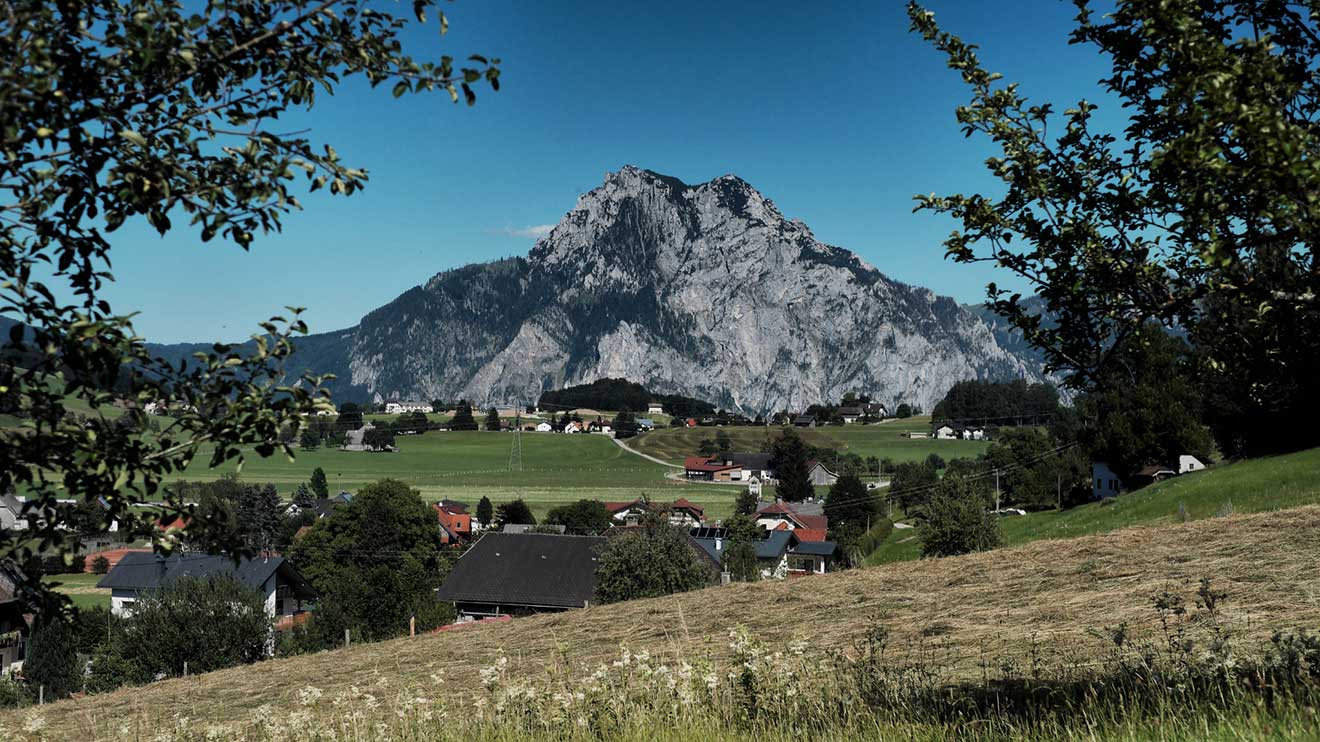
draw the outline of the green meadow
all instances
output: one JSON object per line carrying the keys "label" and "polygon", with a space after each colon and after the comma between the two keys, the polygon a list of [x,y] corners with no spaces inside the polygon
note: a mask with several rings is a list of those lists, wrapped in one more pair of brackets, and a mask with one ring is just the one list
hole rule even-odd
{"label": "green meadow", "polygon": [[[1134,525],[1160,525],[1181,521],[1180,507],[1188,521],[1224,514],[1262,512],[1320,503],[1320,448],[1285,455],[1253,459],[1224,465],[1166,480],[1121,496],[1060,511],[1042,511],[1020,516],[1004,516],[1000,522],[1005,545],[1015,545],[1045,539],[1062,539],[1112,531]],[[869,555],[867,564],[879,564],[920,558],[921,543],[918,529],[895,528],[886,542]]]}
{"label": "green meadow", "polygon": [[[904,434],[910,431],[930,432],[930,417],[922,416],[900,420],[894,419],[871,425],[837,425],[795,429],[809,445],[834,449],[864,457],[888,458],[896,462],[923,460],[934,452],[946,459],[965,457],[974,458],[986,450],[989,444],[985,441],[941,440],[926,438],[908,438]],[[764,451],[772,437],[781,434],[783,428],[754,426],[728,427],[663,428],[643,434],[629,444],[638,450],[665,460],[681,463],[685,456],[697,455],[702,439],[715,437],[721,431],[730,436],[735,451]]]}
{"label": "green meadow", "polygon": [[397,453],[348,452],[332,448],[296,451],[295,461],[279,455],[263,459],[249,453],[240,471],[232,461],[216,468],[208,468],[210,450],[204,449],[179,479],[203,482],[237,470],[243,481],[274,484],[286,498],[317,466],[325,470],[331,491],[355,489],[382,478],[397,478],[420,490],[427,499],[447,498],[475,504],[483,495],[498,503],[522,497],[539,517],[552,507],[581,499],[630,500],[645,494],[660,501],[683,497],[707,507],[712,518],[730,514],[740,487],[680,483],[664,476],[673,470],[624,450],[606,436],[581,434],[521,433],[521,466],[510,470],[514,440],[513,433],[433,431],[424,434],[396,437]]}

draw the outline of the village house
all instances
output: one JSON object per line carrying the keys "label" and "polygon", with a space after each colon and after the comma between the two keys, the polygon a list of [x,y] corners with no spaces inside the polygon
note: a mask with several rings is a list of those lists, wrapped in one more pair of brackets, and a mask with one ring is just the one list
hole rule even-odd
{"label": "village house", "polygon": [[1093,492],[1092,499],[1097,500],[1104,499],[1122,494],[1125,490],[1122,481],[1106,462],[1096,460],[1092,465],[1092,472],[1091,479]]}
{"label": "village house", "polygon": [[177,554],[166,557],[150,553],[133,552],[127,554],[97,583],[96,587],[111,590],[111,613],[122,618],[131,614],[134,604],[145,594],[171,582],[185,577],[204,578],[215,576],[231,576],[246,586],[257,590],[263,595],[266,614],[272,618],[288,617],[304,613],[309,602],[317,599],[317,593],[288,561],[281,557],[241,558],[237,565],[231,557],[223,555],[191,554]]}
{"label": "village house", "polygon": [[888,411],[885,405],[881,403],[868,403],[862,405],[862,410],[865,416],[881,419],[888,417]]}
{"label": "village house", "polygon": [[596,574],[599,548],[605,543],[606,538],[533,533],[515,534],[488,532],[483,535],[455,564],[437,593],[437,600],[454,604],[460,622],[502,615],[523,615],[587,607],[595,602]]}
{"label": "village house", "polygon": [[1206,468],[1205,464],[1194,456],[1185,454],[1179,456],[1178,473],[1181,474],[1202,470]]}
{"label": "village house", "polygon": [[827,486],[832,485],[838,480],[838,475],[825,466],[822,462],[813,460],[807,462],[809,479],[814,486]]}
{"label": "village house", "polygon": [[23,510],[27,499],[11,493],[0,495],[0,530],[27,530],[29,523]]}
{"label": "village house", "polygon": [[1156,464],[1158,465],[1149,465],[1140,469],[1132,475],[1131,479],[1134,486],[1139,488],[1173,477],[1178,476],[1178,472],[1170,466]]}
{"label": "village house", "polygon": [[418,412],[427,413],[431,413],[435,411],[430,403],[422,402],[398,401],[386,401],[384,408],[385,414],[397,414]]}
{"label": "village house", "polygon": [[808,415],[799,415],[793,419],[792,424],[793,426],[803,428],[813,428],[817,427],[817,420],[814,416]]}
{"label": "village house", "polygon": [[659,510],[668,510],[669,524],[677,526],[699,526],[704,522],[705,516],[703,507],[680,497],[671,503],[659,503],[641,499],[625,502],[604,502],[603,505],[613,521],[619,526],[634,526],[639,524],[646,513]]}
{"label": "village house", "polygon": [[553,427],[547,422],[540,422],[535,427],[535,432],[549,432],[553,431]]}
{"label": "village house", "polygon": [[[763,532],[763,538],[755,544],[755,552],[762,579],[782,579],[793,573],[804,574],[812,573],[821,574],[826,573],[828,562],[836,549],[836,544],[828,541],[805,542],[798,538],[794,530],[769,530]],[[726,528],[693,528],[690,534],[694,542],[717,564],[723,564],[723,557],[729,546],[728,535]]]}
{"label": "village house", "polygon": [[661,402],[653,401],[648,403],[646,413],[652,415],[664,414],[663,404]]}
{"label": "village house", "polygon": [[838,414],[845,424],[851,424],[859,422],[865,414],[861,407],[851,406],[839,407]]}
{"label": "village house", "polygon": [[946,423],[934,428],[933,434],[936,439],[947,440],[958,438],[957,432],[952,425]]}
{"label": "village house", "polygon": [[724,482],[741,481],[742,477],[742,467],[737,464],[716,463],[713,459],[701,456],[690,456],[685,458],[684,470],[686,479],[700,481],[720,481]]}
{"label": "village house", "polygon": [[780,500],[759,509],[755,514],[757,524],[767,530],[786,530],[795,531],[800,541],[806,542],[827,540],[828,526],[828,518],[823,513],[823,504],[816,502],[787,503]]}
{"label": "village house", "polygon": [[737,466],[741,468],[741,476],[734,477],[733,481],[750,481],[754,479],[762,482],[775,479],[774,472],[770,464],[772,455],[768,453],[750,452],[717,454],[709,459],[712,463]]}
{"label": "village house", "polygon": [[0,568],[0,678],[21,668],[25,655],[31,627],[28,619],[24,612],[22,601],[17,597],[17,588],[22,579],[22,573],[15,568]]}
{"label": "village house", "polygon": [[445,545],[456,545],[465,543],[471,540],[472,534],[472,518],[463,504],[452,500],[443,499],[433,505],[436,512],[441,532],[441,543]]}

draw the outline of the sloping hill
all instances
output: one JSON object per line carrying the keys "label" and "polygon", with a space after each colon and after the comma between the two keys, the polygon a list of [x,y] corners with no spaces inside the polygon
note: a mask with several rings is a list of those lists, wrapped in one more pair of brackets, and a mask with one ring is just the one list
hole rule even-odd
{"label": "sloping hill", "polygon": [[[893,660],[936,652],[955,674],[976,679],[984,659],[1032,653],[1067,652],[1070,658],[1101,652],[1107,643],[1091,633],[1126,622],[1136,632],[1155,628],[1151,597],[1165,589],[1189,595],[1203,576],[1229,595],[1219,620],[1243,641],[1259,640],[1278,628],[1320,626],[1320,573],[1314,566],[1320,547],[1320,506],[1271,513],[1206,519],[1184,524],[1137,528],[1068,540],[1047,541],[965,557],[907,563],[780,582],[733,585],[662,598],[536,617],[277,661],[51,705],[42,711],[49,739],[99,739],[121,734],[121,726],[147,739],[182,712],[198,725],[247,719],[263,703],[275,717],[298,709],[298,690],[312,685],[331,695],[352,687],[368,689],[375,698],[390,699],[407,688],[434,687],[431,674],[443,674],[443,692],[454,705],[480,693],[479,671],[504,651],[512,674],[583,673],[628,647],[667,657],[727,659],[729,629],[739,625],[774,647],[802,639],[812,652],[849,649],[876,617],[890,629]],[[0,715],[0,724],[16,727],[27,715]]]}
{"label": "sloping hill", "polygon": [[[1180,504],[1187,520],[1206,518],[1226,512],[1253,513],[1320,503],[1320,448],[1285,455],[1247,460],[1173,478],[1103,502],[1091,503],[1061,511],[1047,511],[1001,519],[1005,544],[1016,545],[1049,538],[1067,538],[1105,532],[1136,525],[1175,523],[1181,521]],[[877,564],[920,558],[920,536],[915,529],[895,529],[886,542],[869,556],[868,563]]]}

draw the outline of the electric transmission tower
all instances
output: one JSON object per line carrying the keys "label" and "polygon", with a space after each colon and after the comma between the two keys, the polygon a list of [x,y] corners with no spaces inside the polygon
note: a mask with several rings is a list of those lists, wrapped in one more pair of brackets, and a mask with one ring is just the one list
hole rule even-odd
{"label": "electric transmission tower", "polygon": [[521,436],[520,407],[515,409],[515,424],[514,424],[509,465],[509,471],[522,471],[522,457]]}

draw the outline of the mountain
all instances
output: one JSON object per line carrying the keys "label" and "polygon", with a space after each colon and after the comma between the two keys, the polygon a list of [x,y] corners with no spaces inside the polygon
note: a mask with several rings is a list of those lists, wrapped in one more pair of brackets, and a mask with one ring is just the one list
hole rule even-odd
{"label": "mountain", "polygon": [[889,403],[904,401],[930,408],[955,381],[971,378],[1041,378],[1037,361],[1019,348],[1008,349],[981,313],[925,289],[894,281],[848,251],[821,243],[801,221],[786,219],[770,200],[737,176],[729,175],[698,185],[627,165],[587,194],[527,256],[446,270],[365,316],[357,327],[302,340],[299,361],[320,371],[337,373],[337,398],[466,398],[479,405],[535,401],[545,390],[607,378],[627,378],[655,392],[691,395],[748,413],[801,408],[857,390]]}

